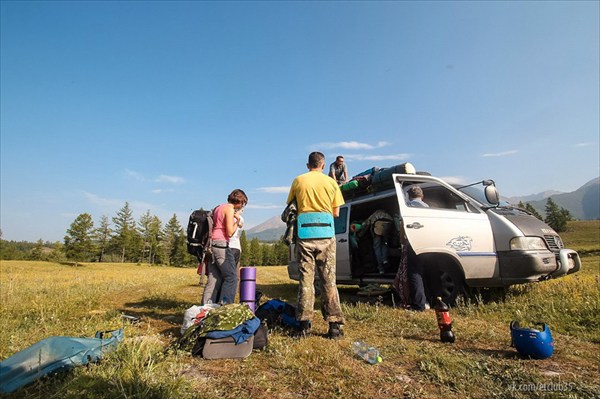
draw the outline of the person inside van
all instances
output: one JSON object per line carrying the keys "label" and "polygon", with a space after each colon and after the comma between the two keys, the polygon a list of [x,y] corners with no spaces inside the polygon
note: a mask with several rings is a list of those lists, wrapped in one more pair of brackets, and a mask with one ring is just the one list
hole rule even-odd
{"label": "person inside van", "polygon": [[372,240],[372,245],[377,263],[378,271],[380,275],[384,275],[389,263],[388,258],[388,241],[393,228],[393,219],[391,215],[382,210],[377,210],[372,214],[362,223],[361,228],[358,232],[358,237],[359,239],[370,233]]}
{"label": "person inside van", "polygon": [[415,186],[410,187],[408,191],[409,199],[408,205],[410,206],[417,207],[429,207],[429,205],[423,201],[423,197],[424,197],[423,191],[420,187],[415,185]]}

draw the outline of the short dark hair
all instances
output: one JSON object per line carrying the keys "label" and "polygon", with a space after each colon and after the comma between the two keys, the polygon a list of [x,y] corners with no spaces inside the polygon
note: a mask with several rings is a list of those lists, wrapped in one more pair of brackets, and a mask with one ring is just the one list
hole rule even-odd
{"label": "short dark hair", "polygon": [[336,158],[336,161],[342,159],[340,160],[344,160],[344,157],[342,155],[338,155]]}
{"label": "short dark hair", "polygon": [[325,157],[323,153],[315,151],[315,152],[310,153],[309,157],[308,158],[308,164],[310,168],[318,168],[325,159]]}
{"label": "short dark hair", "polygon": [[410,198],[422,198],[423,196],[423,192],[420,186],[413,186],[409,188],[408,193]]}
{"label": "short dark hair", "polygon": [[229,195],[227,199],[228,203],[235,204],[242,204],[244,205],[248,203],[248,198],[243,190],[239,189],[234,189]]}

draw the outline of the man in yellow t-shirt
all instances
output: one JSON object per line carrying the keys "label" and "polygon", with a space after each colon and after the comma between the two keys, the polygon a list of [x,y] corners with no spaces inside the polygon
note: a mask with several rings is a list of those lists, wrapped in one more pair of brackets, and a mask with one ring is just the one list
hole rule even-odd
{"label": "man in yellow t-shirt", "polygon": [[[300,322],[301,329],[298,335],[302,337],[309,334],[314,311],[314,302],[315,298],[314,287],[315,268],[317,268],[321,279],[322,289],[321,297],[322,301],[322,313],[324,318],[329,324],[328,337],[334,339],[341,337],[342,333],[341,326],[345,322],[341,308],[336,283],[336,243],[335,236],[332,232],[331,237],[323,238],[297,238],[295,248],[295,253],[300,275],[296,317]],[[345,203],[340,190],[335,180],[324,174],[325,158],[321,152],[312,152],[309,156],[307,166],[310,171],[296,177],[293,182],[287,200],[287,205],[296,200],[299,218],[302,213],[330,214],[334,217],[339,217],[339,207]]]}

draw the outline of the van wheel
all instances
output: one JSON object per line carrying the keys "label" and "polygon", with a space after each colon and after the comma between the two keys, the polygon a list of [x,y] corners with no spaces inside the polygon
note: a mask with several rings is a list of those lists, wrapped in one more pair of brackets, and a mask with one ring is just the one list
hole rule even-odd
{"label": "van wheel", "polygon": [[463,277],[456,267],[450,266],[439,267],[438,275],[440,292],[438,294],[444,302],[450,305],[455,305],[458,296],[464,293],[465,286]]}

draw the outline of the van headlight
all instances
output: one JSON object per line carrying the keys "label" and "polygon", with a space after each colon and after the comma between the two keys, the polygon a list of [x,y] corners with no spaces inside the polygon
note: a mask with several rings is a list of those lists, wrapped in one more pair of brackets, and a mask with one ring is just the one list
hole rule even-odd
{"label": "van headlight", "polygon": [[514,237],[510,242],[510,250],[547,250],[547,247],[543,239],[539,237]]}

